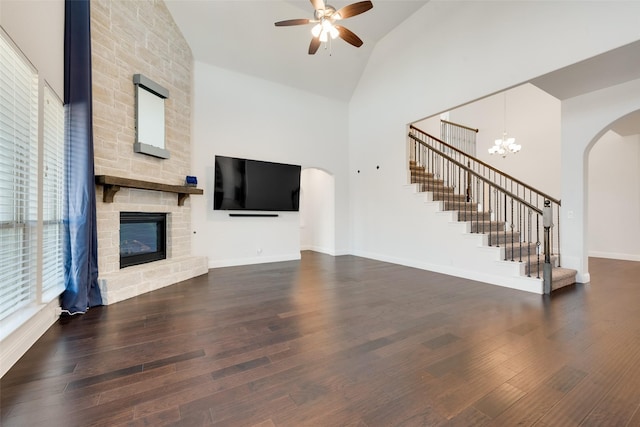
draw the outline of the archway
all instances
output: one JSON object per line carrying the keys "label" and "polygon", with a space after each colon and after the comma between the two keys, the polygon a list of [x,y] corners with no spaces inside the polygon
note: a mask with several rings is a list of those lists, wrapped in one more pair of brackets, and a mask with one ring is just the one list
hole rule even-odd
{"label": "archway", "polygon": [[315,168],[304,168],[301,173],[300,225],[301,250],[311,250],[328,254],[335,255],[335,179],[333,175],[321,169]]}
{"label": "archway", "polygon": [[[560,228],[562,263],[564,267],[578,270],[577,281],[583,284],[590,281],[588,270],[589,242],[589,157],[594,146],[618,121],[640,110],[640,79],[563,100],[562,106],[562,135],[561,170],[563,215]],[[614,220],[612,214],[608,220]]]}
{"label": "archway", "polygon": [[[588,154],[588,252],[589,256],[627,260],[640,261],[640,187],[640,110],[614,121],[610,129],[591,148]],[[636,127],[623,125],[632,121],[636,123]]]}

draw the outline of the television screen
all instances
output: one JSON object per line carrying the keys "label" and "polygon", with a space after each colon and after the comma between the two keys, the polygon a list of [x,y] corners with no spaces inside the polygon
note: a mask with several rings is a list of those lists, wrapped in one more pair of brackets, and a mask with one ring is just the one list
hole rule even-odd
{"label": "television screen", "polygon": [[299,204],[301,166],[220,156],[215,156],[214,210],[242,210],[265,211],[299,211]]}

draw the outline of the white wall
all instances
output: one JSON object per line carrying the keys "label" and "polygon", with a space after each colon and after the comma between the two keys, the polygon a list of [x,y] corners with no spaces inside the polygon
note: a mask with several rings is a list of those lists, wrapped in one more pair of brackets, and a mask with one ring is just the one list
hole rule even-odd
{"label": "white wall", "polygon": [[[427,259],[438,247],[440,251],[453,251],[442,241],[416,241],[414,231],[421,223],[405,219],[406,214],[398,210],[404,196],[398,189],[406,182],[406,123],[434,115],[470,101],[525,82],[533,78],[638,39],[640,35],[637,18],[640,14],[640,2],[430,2],[377,44],[350,104],[350,170],[361,169],[367,173],[352,176],[350,222],[354,253],[379,258],[393,256],[400,260],[412,257],[419,251]],[[583,231],[573,229],[563,240],[563,244]]]}
{"label": "white wall", "polygon": [[[556,199],[560,198],[560,143],[561,101],[529,83],[528,83],[491,96],[486,97],[454,109],[449,112],[449,121],[478,129],[476,136],[477,148],[477,158],[532,186]],[[508,155],[504,158],[498,155],[490,155],[487,150],[494,145],[495,139],[501,138],[505,128],[504,99],[505,92],[507,97],[506,131],[509,137],[515,137],[518,144],[522,145],[522,151],[516,155]],[[423,125],[434,127],[430,122],[436,122],[439,127],[440,116],[435,117],[416,123],[421,130]],[[439,128],[434,136],[439,137]]]}
{"label": "white wall", "polygon": [[301,184],[300,217],[301,249],[325,253],[335,256],[335,180],[328,172],[315,168],[302,169]]}
{"label": "white wall", "polygon": [[[612,123],[622,117],[640,109],[640,79],[597,91],[563,101],[562,108],[562,163],[561,168],[563,209],[565,217],[560,231],[563,244],[563,265],[578,270],[580,280],[587,283],[590,279],[588,272],[589,225],[588,210],[588,184],[590,151],[595,144],[609,129]],[[637,236],[630,236],[627,238],[637,238]]]}
{"label": "white wall", "polygon": [[588,191],[589,256],[640,261],[640,135],[623,137],[610,130],[596,142],[589,154]]}
{"label": "white wall", "polygon": [[347,153],[348,111],[346,103],[315,95],[285,86],[202,63],[196,61],[194,69],[193,146],[192,156],[193,174],[197,176],[205,193],[203,197],[192,198],[193,229],[195,233],[192,245],[193,253],[209,256],[209,267],[214,267],[296,259],[300,257],[300,213],[284,213],[276,218],[230,218],[227,211],[213,211],[214,158],[215,154],[301,165],[304,168],[320,168],[332,174],[335,180],[335,254],[346,253],[349,246],[347,235],[348,203]]}
{"label": "white wall", "polygon": [[630,113],[640,109],[640,79],[623,84],[600,90],[566,100],[562,102],[562,206],[565,214],[560,236],[563,246],[563,265],[578,270],[581,281],[586,282],[590,280],[588,269],[589,264],[588,257],[589,240],[588,219],[588,160],[591,148],[609,129],[613,122]]}

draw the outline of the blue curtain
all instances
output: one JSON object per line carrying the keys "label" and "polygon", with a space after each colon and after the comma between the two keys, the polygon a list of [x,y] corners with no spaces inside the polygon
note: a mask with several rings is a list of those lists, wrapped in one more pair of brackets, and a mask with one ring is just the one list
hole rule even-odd
{"label": "blue curtain", "polygon": [[66,153],[64,258],[65,290],[61,296],[61,305],[63,313],[70,314],[84,313],[90,307],[103,304],[98,284],[96,209],[94,169],[92,115],[90,12],[90,0],[65,0],[64,94],[66,129]]}

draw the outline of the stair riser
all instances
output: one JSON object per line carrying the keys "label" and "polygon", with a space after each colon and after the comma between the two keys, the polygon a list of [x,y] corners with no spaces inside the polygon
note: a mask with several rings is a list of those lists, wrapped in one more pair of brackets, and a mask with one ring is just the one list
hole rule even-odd
{"label": "stair riser", "polygon": [[575,275],[563,278],[555,278],[552,272],[552,291],[567,286],[571,285],[576,283]]}
{"label": "stair riser", "polygon": [[526,243],[523,243],[521,247],[519,243],[514,243],[513,247],[509,244],[508,246],[504,246],[504,252],[503,259],[510,260],[518,261],[521,259],[525,260],[527,256],[535,257],[536,251],[536,245],[534,244],[527,245]]}
{"label": "stair riser", "polygon": [[436,191],[447,191],[445,192],[453,191],[453,188],[449,187],[445,187],[444,183],[443,182],[433,181],[413,181],[412,179],[411,183],[421,185],[423,188],[428,189],[432,189]]}
{"label": "stair riser", "polygon": [[437,201],[455,201],[464,202],[466,199],[466,195],[454,194],[450,193],[433,192],[433,195],[432,200]]}
{"label": "stair riser", "polygon": [[417,182],[413,182],[413,184],[418,184],[421,192],[425,192],[428,191],[432,192],[449,193],[453,193],[453,189],[449,187],[445,187],[442,183],[431,183]]}
{"label": "stair riser", "polygon": [[[530,263],[527,263],[527,259],[525,257],[522,262],[525,266],[524,270],[524,274],[527,275],[531,274],[532,275],[537,275],[538,267],[540,270],[540,274],[542,277],[544,266],[544,254],[540,255],[539,268],[537,264],[538,261],[537,257],[532,257]],[[557,267],[557,260],[553,259],[552,258],[551,263],[552,267]]]}
{"label": "stair riser", "polygon": [[502,231],[497,233],[491,233],[490,236],[487,232],[488,238],[487,242],[491,246],[495,246],[500,245],[506,243],[517,243],[519,240],[519,233],[515,232],[516,233],[511,234],[511,232],[507,232],[506,235]]}
{"label": "stair riser", "polygon": [[483,221],[479,222],[475,221],[471,221],[471,226],[470,233],[484,233],[495,232],[496,230],[503,231],[505,227],[505,222],[493,222]]}
{"label": "stair riser", "polygon": [[413,176],[413,174],[420,175],[433,175],[433,173],[427,171],[421,168],[411,168],[410,171]]}
{"label": "stair riser", "polygon": [[[445,187],[444,183],[444,181],[439,179],[436,179],[432,177],[428,177],[412,176],[411,178],[411,182],[413,183],[417,183],[432,184],[430,185],[436,184]],[[447,188],[452,188],[450,187],[446,187]]]}
{"label": "stair riser", "polygon": [[492,215],[488,212],[480,212],[462,211],[458,211],[458,218],[457,218],[459,222],[482,221],[489,221]]}
{"label": "stair riser", "polygon": [[417,174],[412,173],[411,176],[412,180],[419,181],[429,181],[427,180],[438,181],[443,182],[444,180],[434,177],[433,175]]}
{"label": "stair riser", "polygon": [[410,168],[410,171],[413,175],[413,173],[422,174],[434,175],[434,173],[432,172],[419,167],[414,167],[416,168],[411,167],[413,168]]}
{"label": "stair riser", "polygon": [[478,203],[471,203],[464,201],[445,201],[444,210],[449,211],[449,210],[466,211],[477,212],[478,207]]}

